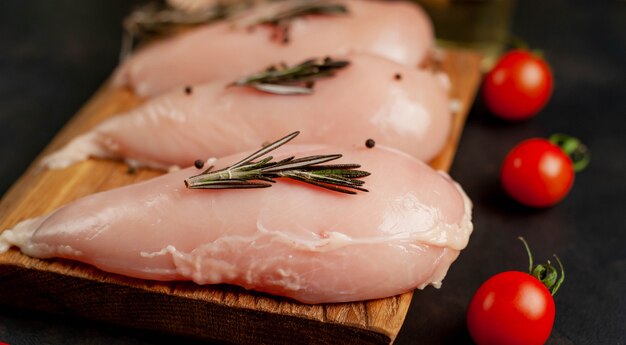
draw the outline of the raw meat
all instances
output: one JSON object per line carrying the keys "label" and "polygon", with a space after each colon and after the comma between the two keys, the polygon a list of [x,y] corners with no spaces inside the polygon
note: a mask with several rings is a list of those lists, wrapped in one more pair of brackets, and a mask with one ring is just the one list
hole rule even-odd
{"label": "raw meat", "polygon": [[[329,3],[344,3],[349,12],[345,15],[311,15],[292,20],[289,27],[289,42],[283,43],[271,39],[273,28],[266,25],[256,26],[250,31],[248,23],[250,18],[245,17],[235,22],[225,21],[200,27],[148,46],[135,54],[122,64],[116,73],[113,85],[117,86],[128,85],[139,95],[144,97],[153,96],[169,90],[222,78],[232,78],[238,75],[253,73],[279,61],[292,64],[313,56],[344,55],[356,52],[363,52],[379,55],[408,66],[417,67],[428,55],[434,44],[432,25],[423,10],[416,5],[408,2],[392,2],[357,0],[337,0]],[[298,1],[291,1],[258,6],[250,16],[263,18],[277,6],[292,5]]]}
{"label": "raw meat", "polygon": [[[6,251],[12,245],[19,247],[24,254],[40,258],[61,257],[85,262],[106,271],[144,279],[161,280],[192,280],[199,284],[229,283],[256,290],[292,298],[307,303],[342,302],[386,297],[429,285],[439,286],[450,265],[467,244],[472,228],[470,202],[459,186],[444,173],[438,173],[423,163],[399,151],[383,147],[346,149],[316,145],[280,147],[275,153],[276,160],[287,155],[298,156],[341,153],[345,156],[336,163],[358,163],[372,175],[364,178],[369,193],[360,192],[356,195],[346,195],[295,181],[282,179],[270,188],[247,190],[191,190],[184,187],[183,180],[200,171],[194,168],[176,171],[144,182],[84,197],[45,216],[25,221],[0,234],[0,252]],[[215,164],[218,169],[232,164],[244,155],[221,158]]]}
{"label": "raw meat", "polygon": [[43,164],[51,168],[62,168],[90,157],[125,159],[132,164],[163,168],[175,165],[183,167],[191,165],[196,159],[210,156],[219,157],[261,147],[264,143],[296,130],[302,130],[299,143],[323,143],[348,147],[361,146],[370,137],[378,143],[396,148],[428,162],[441,150],[448,138],[452,120],[446,87],[437,74],[400,65],[380,57],[365,55],[355,55],[346,57],[352,63],[332,77],[318,80],[312,95],[279,95],[264,93],[248,87],[225,87],[237,78],[225,79],[195,87],[187,92],[182,88],[148,101],[141,106],[104,122],[89,132],[79,137],[64,148],[44,159]]}

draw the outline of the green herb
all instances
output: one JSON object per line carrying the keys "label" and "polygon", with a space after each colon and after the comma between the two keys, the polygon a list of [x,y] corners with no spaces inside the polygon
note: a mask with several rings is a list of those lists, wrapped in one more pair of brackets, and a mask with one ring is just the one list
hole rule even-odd
{"label": "green herb", "polygon": [[[181,10],[162,3],[150,3],[136,9],[124,19],[123,24],[125,31],[120,55],[121,59],[127,57],[133,50],[137,40],[147,40],[162,36],[166,36],[176,32],[183,27],[193,27],[235,17],[260,4],[281,1],[279,0],[241,0],[224,2],[217,1],[215,5],[202,10],[190,11]],[[256,20],[247,27],[251,28],[257,25],[270,25],[276,28],[276,33],[280,33],[284,44],[289,41],[288,33],[290,22],[295,18],[308,15],[335,15],[346,14],[348,9],[343,5],[326,3],[313,0],[300,2],[269,17]]]}
{"label": "green herb", "polygon": [[355,170],[361,167],[357,164],[338,164],[320,165],[341,158],[341,154],[309,156],[301,158],[289,157],[279,161],[272,161],[272,156],[262,157],[288,142],[297,136],[300,132],[295,132],[275,142],[270,144],[231,166],[220,170],[212,171],[213,165],[200,174],[190,177],[184,181],[187,188],[194,189],[229,189],[252,188],[270,188],[277,178],[288,178],[303,182],[334,191],[349,194],[356,194],[355,190],[366,192],[369,191],[361,186],[366,182],[358,179],[371,175],[367,171]]}
{"label": "green herb", "polygon": [[310,2],[306,3],[298,4],[292,7],[282,11],[270,17],[259,20],[256,24],[259,25],[265,24],[272,25],[283,25],[294,19],[308,15],[344,15],[348,13],[347,9],[344,5],[320,2]]}
{"label": "green herb", "polygon": [[345,15],[349,12],[344,5],[312,1],[314,2],[305,2],[291,7],[279,12],[272,16],[258,20],[249,27],[252,27],[258,25],[272,25],[276,30],[273,37],[278,39],[285,44],[289,42],[289,30],[291,21],[297,18],[309,15],[324,15],[328,16]]}
{"label": "green herb", "polygon": [[206,9],[197,11],[185,11],[168,6],[164,4],[150,3],[135,10],[128,16],[124,19],[123,24],[125,31],[136,38],[151,38],[155,36],[167,35],[175,31],[182,26],[196,26],[227,18],[243,9],[249,8],[253,5],[251,1],[242,1],[235,4],[223,4],[219,2],[215,5]]}
{"label": "green herb", "polygon": [[123,22],[123,26],[125,30],[120,54],[120,58],[123,59],[129,55],[133,50],[137,40],[147,40],[169,35],[184,27],[193,27],[229,18],[235,15],[253,7],[260,1],[256,0],[242,0],[237,2],[224,3],[218,2],[213,6],[206,9],[195,11],[187,11],[174,8],[165,4],[157,3],[150,3],[138,8],[125,18]]}
{"label": "green herb", "polygon": [[312,94],[315,80],[333,76],[337,70],[344,68],[351,63],[345,60],[334,60],[328,57],[324,59],[313,59],[307,60],[297,65],[290,67],[282,65],[274,65],[262,72],[235,81],[229,86],[249,86],[261,91],[275,94],[288,95]]}

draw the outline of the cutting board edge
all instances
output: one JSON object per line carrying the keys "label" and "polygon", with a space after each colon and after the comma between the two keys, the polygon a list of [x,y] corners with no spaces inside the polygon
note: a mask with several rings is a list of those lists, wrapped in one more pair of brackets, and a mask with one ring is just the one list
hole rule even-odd
{"label": "cutting board edge", "polygon": [[[61,273],[12,265],[0,264],[0,292],[0,304],[24,309],[84,318],[96,321],[138,329],[157,331],[164,333],[195,338],[203,340],[212,340],[232,342],[239,344],[259,344],[259,339],[265,339],[260,343],[277,344],[292,344],[294,333],[299,333],[300,339],[314,338],[322,343],[334,344],[338,341],[351,341],[355,339],[364,344],[389,344],[395,336],[382,330],[368,329],[358,325],[316,320],[300,315],[291,315],[237,306],[225,307],[217,302],[155,291],[141,287],[141,283],[132,281],[120,282],[116,278],[100,281],[78,276],[69,276]],[[88,298],[79,309],[70,293],[78,290],[91,290],[90,295],[107,296],[106,311],[93,308]],[[161,309],[167,309],[170,315],[188,314],[188,321],[184,328],[177,327],[179,322],[164,322],[168,314],[156,312]],[[44,290],[35,284],[34,289],[18,290],[10,289],[17,284],[22,285],[29,280],[43,278],[48,282]],[[131,325],[128,319],[119,315],[136,315],[139,309],[141,315],[161,315],[154,318],[135,318]],[[256,320],[250,322],[255,327],[234,326],[240,322],[251,318]],[[244,336],[236,331],[230,332],[227,328],[245,329],[248,333]],[[272,298],[267,295],[260,298]],[[291,334],[285,337],[285,333]]]}

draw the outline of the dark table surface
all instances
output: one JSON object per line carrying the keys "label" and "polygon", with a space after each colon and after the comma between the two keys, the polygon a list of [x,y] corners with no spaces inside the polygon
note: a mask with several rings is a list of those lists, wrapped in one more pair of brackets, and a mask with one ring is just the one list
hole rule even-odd
{"label": "dark table surface", "polygon": [[[626,1],[530,1],[517,1],[513,19],[513,32],[544,51],[555,74],[555,92],[548,106],[534,120],[512,125],[493,120],[477,100],[467,123],[451,175],[461,183],[474,202],[475,231],[468,246],[451,268],[441,290],[429,288],[416,294],[396,344],[457,344],[471,342],[465,327],[465,310],[474,292],[485,279],[501,271],[526,269],[526,255],[516,237],[522,235],[529,241],[537,259],[558,253],[566,267],[567,279],[555,299],[557,308],[555,325],[549,342],[557,344],[626,344],[626,181]],[[2,0],[0,4],[0,195],[4,193],[57,132],[105,80],[116,65],[121,35],[120,21],[134,3],[123,1],[32,1]],[[554,131],[576,135],[590,145],[593,155],[591,166],[576,177],[575,185],[569,196],[557,206],[544,210],[529,210],[517,205],[505,197],[498,187],[499,165],[508,150],[524,138],[551,135]],[[59,316],[47,315],[0,306],[0,340],[12,344],[153,344],[196,343],[188,340]]]}

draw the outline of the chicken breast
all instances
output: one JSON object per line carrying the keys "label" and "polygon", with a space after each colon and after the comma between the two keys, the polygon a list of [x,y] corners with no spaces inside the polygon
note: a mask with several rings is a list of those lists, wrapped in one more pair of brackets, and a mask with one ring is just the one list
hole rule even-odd
{"label": "chicken breast", "polygon": [[310,15],[293,19],[289,23],[288,42],[271,38],[276,29],[268,25],[249,26],[254,22],[268,17],[280,7],[284,9],[303,2],[291,1],[257,6],[251,14],[235,21],[225,21],[200,27],[150,45],[139,51],[120,66],[115,75],[113,85],[118,86],[128,85],[141,97],[150,97],[170,90],[226,77],[231,78],[238,75],[252,73],[278,61],[290,64],[297,63],[312,56],[343,55],[355,52],[364,52],[382,56],[404,65],[415,67],[424,60],[434,45],[432,25],[423,10],[416,5],[408,2],[390,2],[359,0],[333,0],[328,3],[344,4],[348,11],[347,15]]}
{"label": "chicken breast", "polygon": [[[399,151],[383,147],[346,149],[316,145],[284,146],[272,154],[277,160],[288,155],[302,156],[340,153],[344,155],[337,163],[357,163],[372,174],[363,179],[369,192],[346,195],[293,180],[281,179],[270,188],[247,190],[201,190],[185,188],[183,180],[199,172],[194,168],[180,170],[140,183],[84,197],[45,216],[25,221],[0,234],[0,252],[17,245],[24,254],[40,258],[60,257],[85,262],[106,271],[138,278],[157,280],[191,280],[199,284],[227,283],[311,303],[341,302],[381,298],[432,285],[438,288],[450,265],[467,244],[472,228],[470,202],[461,189],[444,173],[438,173],[423,163]],[[238,155],[219,159],[215,164],[217,168],[229,166],[244,156]]]}
{"label": "chicken breast", "polygon": [[346,57],[352,63],[332,77],[318,80],[312,95],[280,95],[264,93],[249,87],[226,87],[234,79],[225,79],[195,87],[187,92],[182,88],[151,100],[129,112],[109,119],[43,160],[43,164],[51,168],[61,168],[90,157],[126,159],[129,163],[160,168],[191,165],[196,159],[204,157],[219,157],[260,147],[264,143],[297,129],[302,131],[299,143],[323,143],[348,147],[361,145],[370,137],[380,144],[396,148],[425,161],[432,159],[443,147],[449,135],[452,119],[446,87],[437,74],[400,65],[380,57],[364,55]]}

